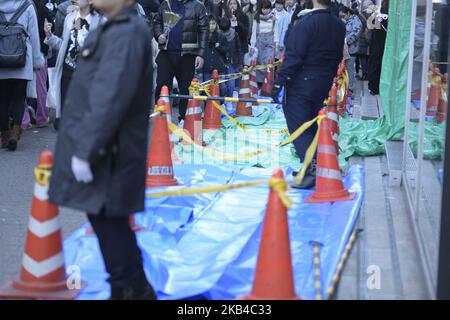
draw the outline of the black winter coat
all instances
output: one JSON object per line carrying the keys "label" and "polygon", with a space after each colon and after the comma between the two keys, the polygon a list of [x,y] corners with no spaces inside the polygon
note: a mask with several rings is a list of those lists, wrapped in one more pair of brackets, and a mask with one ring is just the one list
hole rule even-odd
{"label": "black winter coat", "polygon": [[235,15],[238,22],[238,24],[235,30],[238,33],[240,41],[240,45],[242,53],[244,54],[248,52],[249,38],[249,20],[248,16],[242,13],[242,11],[236,11]]}
{"label": "black winter coat", "polygon": [[[218,70],[219,74],[223,74],[227,73],[226,60],[227,53],[229,50],[228,44],[225,37],[221,33],[216,31],[210,36],[205,56],[205,60],[203,68],[203,72],[211,73],[214,69]],[[216,43],[220,43],[218,47],[216,47]]]}
{"label": "black winter coat", "polygon": [[[331,87],[331,82],[337,71],[339,64],[343,57],[343,50],[346,31],[345,26],[339,18],[332,14],[330,10],[317,10],[309,13],[302,17],[299,22],[295,25],[288,37],[286,43],[285,59],[282,65],[276,83],[283,86],[290,83],[294,87],[300,90],[309,90],[306,82],[310,79],[316,79],[323,78],[329,80]],[[324,89],[328,92],[329,87]],[[310,95],[309,91],[306,95]]]}
{"label": "black winter coat", "polygon": [[[207,19],[207,14],[205,6],[197,0],[184,0],[185,11],[182,40],[182,54],[190,54],[204,57],[208,39],[209,25]],[[159,36],[164,33],[163,16],[163,11],[170,11],[170,5],[169,0],[164,0],[160,6],[158,14],[155,15],[153,29],[155,41],[158,41]],[[165,45],[159,45],[159,49],[164,49]]]}
{"label": "black winter coat", "polygon": [[[137,14],[134,6],[127,8],[91,33],[87,38],[69,88],[56,146],[54,166],[49,191],[50,202],[84,211],[90,214],[99,214],[103,208],[107,217],[127,216],[132,213],[144,210],[147,144],[148,146],[148,121],[152,95],[151,88],[153,71],[151,41],[151,37],[146,24]],[[94,178],[91,183],[85,184],[76,182],[71,169],[71,159],[73,155],[90,163]]]}

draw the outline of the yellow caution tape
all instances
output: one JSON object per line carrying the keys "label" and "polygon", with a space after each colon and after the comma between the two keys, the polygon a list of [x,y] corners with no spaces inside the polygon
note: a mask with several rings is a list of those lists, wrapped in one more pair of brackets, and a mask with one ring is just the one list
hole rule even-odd
{"label": "yellow caution tape", "polygon": [[268,148],[261,150],[240,154],[234,155],[225,153],[202,146],[196,143],[191,139],[190,135],[184,132],[184,130],[173,124],[168,121],[168,126],[170,131],[177,136],[182,139],[186,142],[201,150],[210,156],[224,161],[236,161],[242,159],[246,159],[253,158],[257,156],[265,153],[269,151],[274,148]]}
{"label": "yellow caution tape", "polygon": [[[238,73],[219,75],[219,83],[222,83],[240,78],[245,72],[238,72]],[[248,68],[248,72],[246,73],[250,73],[253,71],[259,70],[263,70],[269,68],[273,68],[281,65],[282,61],[280,60],[272,64],[264,65],[258,65]],[[209,85],[212,81],[215,81],[212,79],[201,83],[201,85],[205,86]]]}
{"label": "yellow caution tape", "polygon": [[293,203],[292,199],[286,194],[287,189],[287,184],[285,180],[276,178],[272,178],[268,181],[264,180],[241,183],[230,185],[222,185],[218,186],[204,187],[186,188],[168,191],[159,192],[155,193],[147,193],[145,197],[153,197],[176,196],[180,196],[193,195],[207,193],[212,193],[228,191],[238,189],[255,186],[268,184],[279,196],[282,202],[286,208],[290,208]]}
{"label": "yellow caution tape", "polygon": [[[225,153],[202,146],[196,143],[191,139],[190,135],[185,133],[182,129],[175,125],[169,122],[168,123],[169,130],[174,134],[182,139],[186,142],[202,150],[208,155],[224,161],[235,161],[239,160],[252,158],[271,151],[286,145],[296,140],[299,136],[316,122],[320,120],[326,116],[318,116],[312,120],[305,123],[301,126],[291,135],[281,143],[272,147],[252,152],[234,155],[229,154]],[[308,149],[307,155],[305,159],[305,164],[308,157],[308,153],[312,152],[311,159],[315,151],[309,151],[313,145]],[[315,149],[317,146],[317,133],[313,143],[316,143]]]}
{"label": "yellow caution tape", "polygon": [[322,121],[325,116],[319,116],[318,119],[318,128],[314,138],[306,153],[304,162],[302,168],[297,176],[293,179],[294,184],[301,184],[304,178],[307,169],[310,165],[317,149],[320,126]]}

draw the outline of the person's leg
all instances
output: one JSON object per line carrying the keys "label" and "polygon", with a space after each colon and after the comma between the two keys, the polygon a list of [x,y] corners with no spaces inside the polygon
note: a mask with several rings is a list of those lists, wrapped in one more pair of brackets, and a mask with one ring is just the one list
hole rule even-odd
{"label": "person's leg", "polygon": [[1,147],[6,148],[8,144],[10,135],[9,120],[9,113],[10,97],[11,99],[10,92],[10,80],[0,80],[0,119],[1,141]]}
{"label": "person's leg", "polygon": [[362,72],[362,78],[365,82],[367,80],[368,68],[368,55],[364,55],[360,56],[360,57]]}
{"label": "person's leg", "polygon": [[360,68],[360,55],[356,55],[355,58],[355,77],[359,79],[360,78],[359,74]]}
{"label": "person's leg", "polygon": [[[189,88],[195,72],[195,62],[196,56],[192,55],[185,55],[175,58],[174,64],[178,62],[177,67],[175,71],[175,76],[177,80],[179,90],[181,95],[189,95]],[[184,119],[186,113],[187,103],[187,99],[182,99],[179,104],[179,109],[180,119]]]}
{"label": "person's leg", "polygon": [[[71,81],[73,72],[72,71],[68,69],[63,67],[61,79],[60,89],[61,91],[60,98],[61,96],[61,101],[59,116],[61,117],[63,113],[63,110],[70,82]],[[54,126],[55,130],[59,130],[60,119],[57,117],[54,122]]]}
{"label": "person's leg", "polygon": [[48,122],[49,112],[48,108],[46,107],[47,95],[47,68],[45,65],[43,68],[36,72],[36,79],[37,99],[36,122],[37,127],[45,126]]}
{"label": "person's leg", "polygon": [[[287,89],[287,95],[286,104],[283,108],[289,132],[291,134],[307,121],[314,119],[317,115],[316,108],[314,108],[313,102],[300,95],[289,91],[294,91]],[[312,142],[318,126],[314,124],[293,142],[296,152],[302,163],[303,163],[308,148]]]}
{"label": "person's leg", "polygon": [[345,64],[346,64],[347,71],[349,76],[349,90],[352,94],[354,92],[355,82],[355,57],[351,57],[350,59],[346,60]]}
{"label": "person's leg", "polygon": [[143,267],[141,252],[138,246],[135,234],[130,227],[128,217],[121,217],[113,218],[107,217],[103,214],[97,215],[88,215],[88,218],[98,239],[106,270],[109,274],[109,282],[111,286],[111,299],[141,299],[143,300],[156,299],[156,296],[151,286],[147,281]]}
{"label": "person's leg", "polygon": [[12,79],[10,108],[9,112],[13,118],[13,126],[11,134],[8,145],[8,150],[12,151],[16,151],[18,141],[20,138],[20,127],[22,123],[24,112],[24,105],[26,97],[26,91],[27,81],[23,80],[15,79],[17,80],[13,80]]}
{"label": "person's leg", "polygon": [[165,51],[160,51],[157,56],[155,60],[157,65],[157,73],[155,95],[155,102],[157,102],[159,98],[161,89],[163,86],[167,86],[169,89],[169,93],[171,93],[173,84],[173,79],[175,74],[174,70],[174,66],[173,66],[169,57],[170,54]]}

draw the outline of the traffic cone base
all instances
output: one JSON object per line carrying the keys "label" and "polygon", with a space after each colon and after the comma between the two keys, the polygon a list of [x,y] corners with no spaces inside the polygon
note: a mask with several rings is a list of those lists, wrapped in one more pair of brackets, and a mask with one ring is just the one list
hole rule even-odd
{"label": "traffic cone base", "polygon": [[331,202],[348,201],[353,200],[355,196],[355,192],[350,192],[344,189],[339,191],[329,192],[313,193],[303,202],[308,203],[318,203]]}
{"label": "traffic cone base", "polygon": [[82,280],[81,281],[79,289],[68,289],[66,281],[59,282],[51,285],[35,282],[32,286],[28,283],[18,280],[7,282],[0,290],[0,298],[13,299],[44,299],[67,300],[72,300],[77,297],[82,289],[86,286],[86,282]]}

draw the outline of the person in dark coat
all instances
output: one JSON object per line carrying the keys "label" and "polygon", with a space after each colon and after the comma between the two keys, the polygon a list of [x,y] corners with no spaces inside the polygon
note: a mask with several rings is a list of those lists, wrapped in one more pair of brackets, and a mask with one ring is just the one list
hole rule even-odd
{"label": "person in dark coat", "polygon": [[[370,52],[368,64],[368,89],[372,95],[377,95],[381,92],[379,90],[382,67],[382,61],[384,53],[387,31],[388,20],[383,20],[381,23],[382,27],[380,29],[376,29],[372,30],[371,34],[371,38],[369,46],[370,48]],[[383,14],[388,14],[389,8],[389,0],[383,0],[380,11]]]}
{"label": "person in dark coat", "polygon": [[[273,89],[272,98],[277,102],[282,87],[286,86],[286,102],[283,107],[289,131],[291,134],[304,123],[311,120],[317,116],[319,111],[323,107],[323,102],[327,97],[339,65],[343,57],[343,50],[346,31],[345,25],[330,10],[331,0],[313,0],[314,10],[303,16],[291,32],[286,43],[286,55]],[[317,130],[318,126],[314,125],[293,142],[300,161],[304,161],[307,148],[309,147]],[[293,188],[309,188],[315,185],[315,159],[308,169],[302,183],[298,185],[294,184]]]}
{"label": "person in dark coat", "polygon": [[130,214],[144,210],[146,165],[146,153],[148,141],[148,122],[152,92],[148,92],[151,87],[153,71],[151,41],[151,36],[145,21],[138,16],[134,0],[93,0],[94,6],[105,14],[108,21],[90,33],[86,40],[69,88],[65,106],[65,112],[56,145],[54,165],[50,183],[49,194],[50,202],[86,212],[98,239],[111,286],[111,299],[156,299],[155,294],[145,275],[142,264],[141,253],[137,245],[136,238],[128,223]]}
{"label": "person in dark coat", "polygon": [[[208,46],[205,52],[205,62],[203,68],[203,80],[206,81],[211,79],[213,70],[217,70],[221,74],[226,74],[228,73],[226,61],[227,52],[229,49],[228,44],[225,37],[219,30],[218,24],[217,20],[215,16],[208,16],[209,24],[209,35]],[[221,86],[222,94],[225,94],[225,82]]]}
{"label": "person in dark coat", "polygon": [[[157,82],[155,94],[155,101],[157,101],[162,87],[167,86],[171,91],[174,77],[177,79],[179,92],[184,95],[189,94],[189,87],[196,70],[201,70],[204,63],[204,55],[208,40],[208,32],[209,28],[208,24],[206,8],[202,3],[196,0],[164,0],[160,6],[159,12],[155,16],[153,28],[154,36],[159,45],[160,50],[155,61],[158,65],[157,72]],[[170,11],[178,14],[183,18],[167,33],[164,26],[164,20],[163,15],[165,11]],[[187,100],[183,99],[179,105],[179,120],[184,119],[187,106]]]}
{"label": "person in dark coat", "polygon": [[238,0],[228,0],[228,6],[231,12],[231,27],[236,31],[239,36],[242,55],[248,52],[249,36],[249,25],[250,23],[247,15],[243,13],[240,5]]}

